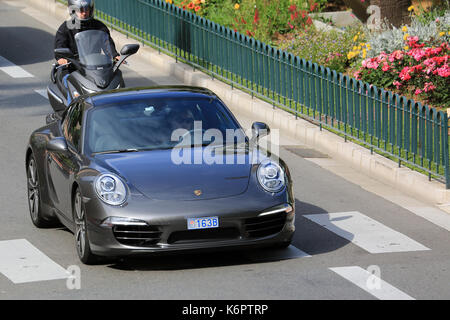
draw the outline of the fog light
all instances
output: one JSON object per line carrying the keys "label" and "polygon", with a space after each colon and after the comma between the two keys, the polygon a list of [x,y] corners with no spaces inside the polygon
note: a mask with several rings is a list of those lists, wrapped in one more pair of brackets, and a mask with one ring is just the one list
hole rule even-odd
{"label": "fog light", "polygon": [[144,221],[130,218],[122,217],[109,217],[102,221],[101,225],[99,226],[106,227],[112,227],[117,225],[124,226],[147,226],[148,224]]}

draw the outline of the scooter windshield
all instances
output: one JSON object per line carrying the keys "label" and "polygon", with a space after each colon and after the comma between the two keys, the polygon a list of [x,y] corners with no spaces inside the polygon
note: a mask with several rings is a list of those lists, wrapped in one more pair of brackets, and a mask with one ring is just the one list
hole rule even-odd
{"label": "scooter windshield", "polygon": [[113,63],[113,57],[108,34],[102,31],[98,30],[89,30],[80,32],[75,35],[75,39],[77,46],[80,61],[82,65],[88,69],[102,69],[106,67],[111,67]]}

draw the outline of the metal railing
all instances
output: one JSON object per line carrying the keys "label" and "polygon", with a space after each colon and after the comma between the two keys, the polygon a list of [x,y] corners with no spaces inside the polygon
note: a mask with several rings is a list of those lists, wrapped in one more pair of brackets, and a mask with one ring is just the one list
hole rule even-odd
{"label": "metal railing", "polygon": [[447,114],[414,101],[347,76],[275,48],[179,8],[162,0],[96,0],[96,16],[111,27],[186,62],[194,67],[204,71],[212,76],[250,93],[300,117],[308,119],[329,130],[367,147],[376,152],[397,160],[400,166],[404,164],[444,183],[450,190],[449,153],[448,138],[449,134]]}

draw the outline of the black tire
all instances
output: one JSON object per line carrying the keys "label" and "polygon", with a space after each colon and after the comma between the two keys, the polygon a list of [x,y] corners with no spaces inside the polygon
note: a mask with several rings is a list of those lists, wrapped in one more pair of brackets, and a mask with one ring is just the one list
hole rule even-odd
{"label": "black tire", "polygon": [[75,226],[75,241],[77,253],[81,261],[86,265],[90,265],[98,263],[100,259],[97,255],[93,254],[90,248],[87,225],[87,221],[85,211],[84,204],[82,200],[82,196],[79,188],[76,189],[72,205],[73,211],[73,215]]}
{"label": "black tire", "polygon": [[44,228],[53,226],[53,221],[45,219],[43,216],[43,213],[41,199],[41,192],[37,164],[33,154],[31,154],[27,162],[26,172],[27,176],[27,197],[30,215],[32,221],[35,226],[39,228]]}

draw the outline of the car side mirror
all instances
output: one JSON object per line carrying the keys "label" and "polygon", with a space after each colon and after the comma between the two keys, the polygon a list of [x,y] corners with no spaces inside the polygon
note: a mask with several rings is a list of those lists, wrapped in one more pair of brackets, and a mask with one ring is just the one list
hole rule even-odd
{"label": "car side mirror", "polygon": [[66,140],[62,137],[56,137],[47,142],[47,150],[50,151],[60,153],[64,153],[68,151],[68,148]]}
{"label": "car side mirror", "polygon": [[252,140],[258,140],[258,139],[268,135],[270,134],[270,130],[269,126],[265,123],[261,122],[254,122],[252,125]]}
{"label": "car side mirror", "polygon": [[55,51],[54,52],[59,55],[65,58],[74,58],[74,55],[72,51],[68,48],[57,48],[53,50]]}
{"label": "car side mirror", "polygon": [[127,56],[132,55],[138,52],[140,45],[138,44],[127,44],[125,45],[124,45],[120,52],[120,54],[124,56],[127,55]]}

